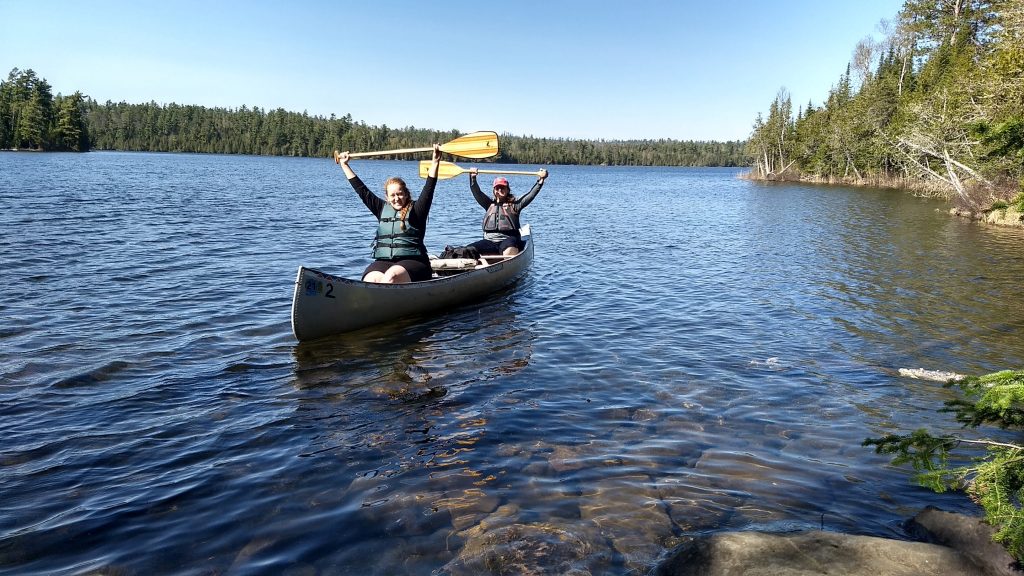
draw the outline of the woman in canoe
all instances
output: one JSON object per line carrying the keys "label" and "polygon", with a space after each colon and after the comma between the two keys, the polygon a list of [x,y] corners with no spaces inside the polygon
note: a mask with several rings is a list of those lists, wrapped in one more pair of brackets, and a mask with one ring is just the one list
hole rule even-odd
{"label": "woman in canoe", "polygon": [[483,194],[477,182],[477,168],[471,168],[469,172],[470,176],[470,189],[475,199],[486,211],[483,222],[484,238],[471,244],[481,254],[502,254],[508,256],[518,254],[523,247],[520,231],[519,215],[524,208],[531,203],[541,189],[547,176],[545,168],[540,170],[538,180],[527,194],[518,199],[511,194],[508,180],[503,177],[496,178],[493,183],[493,198]]}
{"label": "woman in canoe", "polygon": [[340,154],[337,159],[351,185],[366,206],[378,219],[378,227],[374,243],[373,256],[375,260],[364,271],[362,281],[374,283],[402,283],[429,280],[431,276],[431,268],[427,251],[423,240],[436,183],[441,153],[439,145],[434,144],[432,162],[426,181],[418,198],[414,202],[406,184],[401,178],[391,177],[385,183],[386,199],[379,198],[362,182],[349,166],[349,151]]}

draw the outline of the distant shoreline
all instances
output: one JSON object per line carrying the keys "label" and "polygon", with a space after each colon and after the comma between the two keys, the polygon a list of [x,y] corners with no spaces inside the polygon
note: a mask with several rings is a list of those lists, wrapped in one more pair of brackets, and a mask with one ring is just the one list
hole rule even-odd
{"label": "distant shoreline", "polygon": [[[951,202],[946,196],[948,192],[939,188],[935,181],[921,178],[910,178],[885,176],[830,178],[815,176],[810,177],[788,171],[781,174],[762,177],[755,175],[755,167],[749,171],[738,176],[743,179],[766,182],[796,182],[810,184],[882,188],[898,190],[920,196],[945,198],[947,202]],[[954,206],[949,209],[949,214],[957,217],[988,224],[1011,227],[1024,227],[1024,212],[1016,206],[1003,204],[996,204],[984,209],[972,209],[961,206]]]}

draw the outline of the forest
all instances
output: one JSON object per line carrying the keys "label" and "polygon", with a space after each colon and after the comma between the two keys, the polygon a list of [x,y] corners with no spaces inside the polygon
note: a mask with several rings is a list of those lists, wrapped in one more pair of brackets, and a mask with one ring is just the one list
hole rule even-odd
{"label": "forest", "polygon": [[7,82],[0,81],[0,149],[54,150],[59,151],[88,151],[91,145],[87,124],[87,100],[79,91],[67,97],[61,95],[53,96],[51,87],[45,79],[40,78],[31,70],[22,71],[16,68],[9,73]]}
{"label": "forest", "polygon": [[766,116],[758,115],[746,148],[754,162],[753,178],[884,185],[947,198],[957,207],[977,211],[1009,202],[1024,204],[1021,181],[1024,176],[1024,3],[1019,0],[907,0],[893,22],[882,22],[883,40],[864,39],[854,48],[851,62],[819,107],[810,102],[795,111],[787,90],[780,89]]}
{"label": "forest", "polygon": [[[976,210],[1002,201],[1024,202],[1021,191],[1024,174],[1024,3],[1019,0],[907,0],[894,20],[882,24],[883,39],[866,38],[854,47],[851,60],[821,104],[794,105],[785,87],[779,90],[766,115],[758,114],[748,140],[727,142],[662,140],[571,140],[502,134],[501,154],[493,160],[507,163],[700,166],[753,166],[752,178],[893,186],[949,198],[958,206]],[[0,85],[0,149],[72,151],[123,150],[328,157],[334,149],[364,151],[420,147],[457,137],[457,132],[404,127],[373,126],[353,119],[352,115],[321,117],[291,111],[242,107],[230,109],[178,104],[97,102],[80,92],[53,96],[51,86],[33,71],[14,68]]]}
{"label": "forest", "polygon": [[[100,104],[78,92],[70,96],[53,96],[50,84],[31,70],[14,69],[0,85],[0,149],[65,151],[116,150],[329,157],[333,150],[371,151],[421,147],[458,137],[457,131],[440,131],[408,127],[397,129],[355,121],[351,115],[323,117],[277,109],[271,110],[242,106],[236,109],[214,108],[193,105],[111,102]],[[539,138],[501,134],[500,155],[492,160],[505,163],[700,166],[745,166],[750,164],[744,142],[679,141],[670,139],[618,141]]]}

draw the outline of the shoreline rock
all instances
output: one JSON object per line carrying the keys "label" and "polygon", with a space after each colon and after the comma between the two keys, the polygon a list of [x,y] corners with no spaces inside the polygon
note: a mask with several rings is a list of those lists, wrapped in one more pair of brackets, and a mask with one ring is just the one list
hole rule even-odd
{"label": "shoreline rock", "polygon": [[1018,576],[1022,574],[1013,559],[1002,547],[991,540],[994,529],[977,518],[927,508],[907,523],[908,533],[925,541],[918,542],[818,531],[788,533],[726,532],[696,538],[675,548],[653,573],[659,576],[710,576],[743,575],[801,576],[842,574],[848,576],[918,576],[922,575],[963,576]]}
{"label": "shoreline rock", "polygon": [[1018,576],[1022,573],[1016,562],[1003,546],[993,541],[994,528],[975,517],[946,512],[930,505],[905,524],[910,535],[922,541],[942,545],[956,550],[969,559],[977,566],[983,569],[983,573],[989,576]]}
{"label": "shoreline rock", "polygon": [[975,212],[963,209],[952,208],[948,211],[951,215],[976,221],[988,224],[1013,227],[1024,227],[1024,213],[1019,212],[1014,206],[1009,206],[1005,208],[994,209],[987,211]]}

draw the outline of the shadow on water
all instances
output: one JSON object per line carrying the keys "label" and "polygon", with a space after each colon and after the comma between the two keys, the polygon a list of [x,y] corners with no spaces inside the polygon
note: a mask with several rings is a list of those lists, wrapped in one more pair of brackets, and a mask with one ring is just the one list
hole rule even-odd
{"label": "shadow on water", "polygon": [[417,419],[423,410],[452,411],[487,400],[486,382],[498,377],[509,377],[529,366],[534,335],[515,313],[517,290],[511,288],[485,300],[439,315],[410,317],[354,332],[297,344],[293,349],[294,369],[292,384],[303,410],[325,417],[343,416],[351,420],[365,421],[366,426],[349,427],[354,437],[345,438],[346,442],[356,441],[366,428],[373,429],[372,421],[381,417]]}
{"label": "shadow on water", "polygon": [[[391,398],[417,397],[426,385],[428,396],[437,396],[439,391],[430,386],[439,365],[446,367],[463,364],[467,357],[473,357],[476,373],[512,373],[528,364],[531,336],[516,312],[527,279],[521,279],[518,283],[478,300],[445,312],[407,317],[352,332],[299,343],[293,348],[295,388],[304,389],[340,384],[353,391],[368,387]],[[496,358],[497,365],[486,366],[487,357]],[[502,361],[508,351],[514,352],[507,362]]]}
{"label": "shadow on water", "polygon": [[346,571],[370,574],[409,572],[408,558],[416,558],[416,569],[450,562],[461,538],[458,534],[496,511],[502,500],[494,491],[502,475],[493,459],[503,431],[495,428],[492,417],[510,402],[515,390],[494,382],[520,378],[530,368],[536,334],[519,313],[522,288],[515,288],[444,314],[410,318],[354,332],[297,344],[294,348],[293,400],[296,406],[293,425],[309,440],[299,455],[306,463],[305,482],[314,487],[328,483],[319,477],[332,477],[343,486],[329,497],[334,504],[330,516],[348,527],[330,539],[330,550],[318,550],[315,565],[344,566]]}
{"label": "shadow on water", "polygon": [[363,373],[374,373],[385,379],[400,381],[412,381],[410,371],[415,369],[417,356],[427,347],[434,332],[432,326],[418,318],[408,318],[350,333],[337,335],[297,344],[292,352],[295,362],[295,386],[303,390],[330,385],[344,384],[347,388],[359,388],[362,383],[353,380],[353,376]]}

